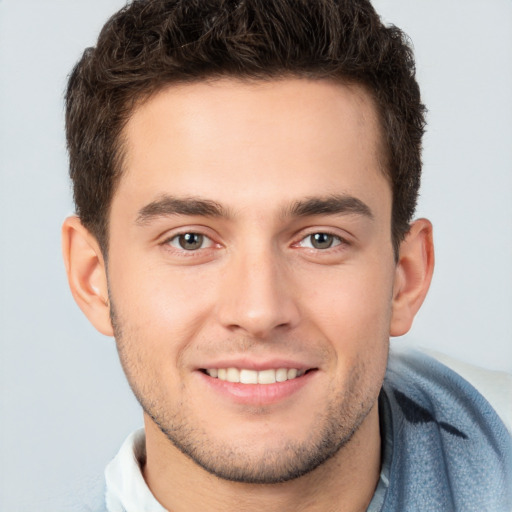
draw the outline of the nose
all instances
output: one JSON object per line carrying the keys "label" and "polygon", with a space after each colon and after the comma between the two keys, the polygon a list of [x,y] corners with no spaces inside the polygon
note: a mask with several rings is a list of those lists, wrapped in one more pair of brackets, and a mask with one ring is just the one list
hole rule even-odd
{"label": "nose", "polygon": [[294,291],[293,280],[287,267],[273,252],[270,248],[260,249],[249,248],[230,259],[224,270],[217,308],[219,320],[223,326],[231,331],[237,331],[241,334],[261,339],[269,338],[278,331],[282,332],[296,326],[299,321],[299,309]]}

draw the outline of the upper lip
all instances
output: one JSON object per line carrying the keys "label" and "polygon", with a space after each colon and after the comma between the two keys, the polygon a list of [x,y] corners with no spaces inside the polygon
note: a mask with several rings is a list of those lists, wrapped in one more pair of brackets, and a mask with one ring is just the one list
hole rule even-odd
{"label": "upper lip", "polygon": [[197,369],[231,368],[246,369],[258,371],[283,368],[289,369],[306,370],[314,368],[317,368],[317,365],[283,358],[278,358],[263,360],[257,360],[253,358],[231,358],[229,359],[220,359],[210,361],[198,367]]}

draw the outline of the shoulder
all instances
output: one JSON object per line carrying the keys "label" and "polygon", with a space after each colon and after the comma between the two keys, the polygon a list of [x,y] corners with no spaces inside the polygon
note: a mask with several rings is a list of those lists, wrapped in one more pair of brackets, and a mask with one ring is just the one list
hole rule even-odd
{"label": "shoulder", "polygon": [[106,490],[105,479],[103,475],[102,475],[90,480],[80,487],[75,495],[76,504],[75,508],[69,509],[69,512],[107,512],[105,498]]}
{"label": "shoulder", "polygon": [[[383,389],[387,413],[384,414],[385,433],[390,439],[392,454],[388,500],[389,510],[419,507],[423,510],[506,511],[512,507],[512,438],[493,406],[473,384],[437,359],[418,351],[397,349],[391,350]],[[469,372],[484,381],[487,395],[490,381],[497,380],[491,387],[509,386],[508,378],[482,370],[483,373]],[[492,401],[500,400],[508,391],[501,390],[497,398],[491,393]]]}
{"label": "shoulder", "polygon": [[438,361],[456,373],[475,388],[490,404],[504,423],[510,433],[512,433],[512,374],[504,372],[488,370],[483,368],[465,363],[438,352],[423,349],[420,351]]}
{"label": "shoulder", "polygon": [[421,391],[423,395],[458,402],[464,407],[485,411],[489,408],[493,410],[512,435],[512,375],[504,372],[488,370],[462,362],[438,352],[423,349],[419,350],[412,349],[405,347],[395,346],[391,349],[386,378],[391,385],[413,390]]}
{"label": "shoulder", "polygon": [[56,496],[43,498],[38,503],[38,512],[107,512],[105,500],[105,479],[102,474],[92,477],[85,477],[69,483],[67,492]]}
{"label": "shoulder", "polygon": [[512,431],[512,376],[505,373],[487,370],[457,361],[442,354],[398,347],[393,347],[390,353],[384,388],[402,405],[409,399],[439,418],[450,419],[470,430],[477,428],[483,430],[487,428],[498,434],[508,431],[504,436],[509,438]]}

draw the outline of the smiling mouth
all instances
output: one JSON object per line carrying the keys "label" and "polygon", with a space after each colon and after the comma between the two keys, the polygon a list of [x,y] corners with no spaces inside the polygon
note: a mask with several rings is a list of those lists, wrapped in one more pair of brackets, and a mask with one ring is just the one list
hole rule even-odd
{"label": "smiling mouth", "polygon": [[258,371],[256,370],[232,368],[211,368],[200,370],[204,373],[214,378],[232,383],[251,384],[273,384],[296,379],[316,369],[301,370],[293,368],[289,368],[267,369]]}

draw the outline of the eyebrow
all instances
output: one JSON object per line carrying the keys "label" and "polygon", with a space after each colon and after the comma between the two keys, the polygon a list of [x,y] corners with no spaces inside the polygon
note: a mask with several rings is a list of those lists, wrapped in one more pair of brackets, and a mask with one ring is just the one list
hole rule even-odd
{"label": "eyebrow", "polygon": [[148,204],[139,210],[136,221],[137,224],[142,225],[146,224],[155,218],[160,217],[179,215],[194,216],[217,217],[228,217],[229,215],[225,208],[215,201],[193,197],[178,198],[171,196],[165,195],[160,198]]}
{"label": "eyebrow", "polygon": [[[140,209],[137,216],[136,223],[140,225],[145,225],[155,218],[178,215],[211,217],[216,218],[222,217],[227,218],[231,217],[230,213],[220,204],[211,200],[194,197],[177,198],[173,196],[165,195]],[[364,202],[357,198],[349,195],[333,195],[326,197],[313,197],[294,202],[283,211],[284,217],[303,217],[319,215],[347,215],[354,214],[361,215],[370,219],[374,218],[372,211]]]}
{"label": "eyebrow", "polygon": [[286,216],[299,217],[322,215],[344,215],[357,214],[373,220],[374,216],[369,206],[359,199],[351,195],[332,195],[325,198],[314,197],[294,202],[291,206],[285,213]]}

